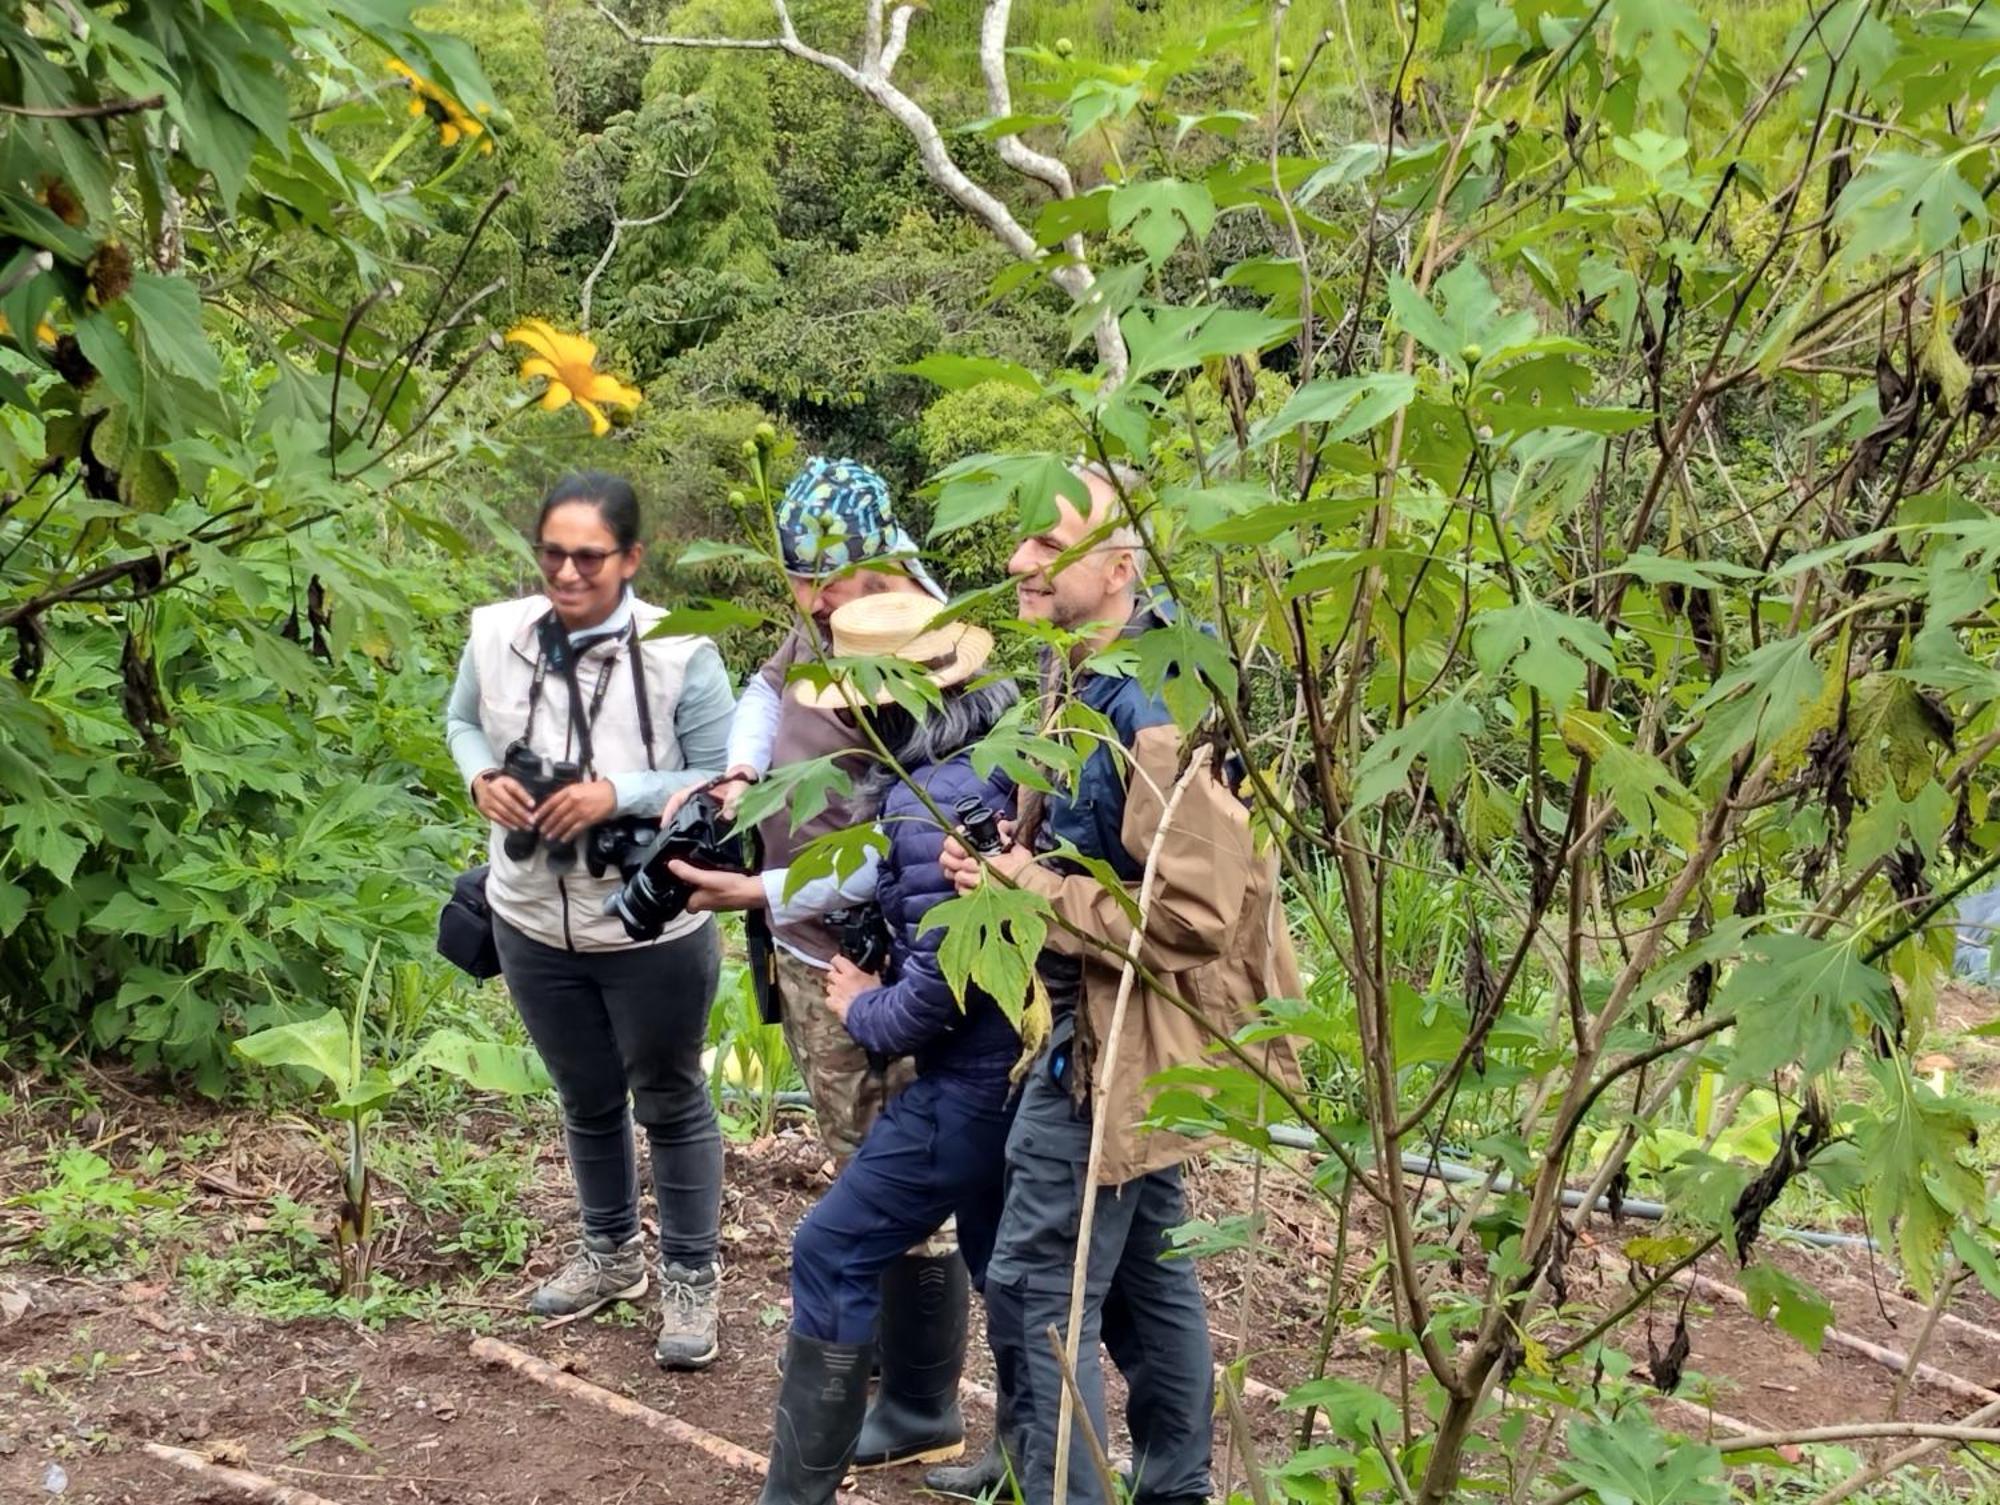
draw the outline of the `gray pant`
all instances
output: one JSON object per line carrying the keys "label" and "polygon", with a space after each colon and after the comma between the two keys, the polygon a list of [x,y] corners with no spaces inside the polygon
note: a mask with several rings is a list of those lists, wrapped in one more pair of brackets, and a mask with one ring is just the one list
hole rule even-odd
{"label": "gray pant", "polygon": [[720,968],[721,942],[713,921],[677,940],[604,952],[570,952],[535,941],[496,916],[494,925],[502,972],[524,1026],[550,1072],[562,1102],[569,1156],[585,1233],[623,1242],[640,1231],[633,1116],[646,1128],[659,1221],[661,1258],[687,1265],[705,1264],[717,1254],[723,1159],[722,1143],[701,1059]]}
{"label": "gray pant", "polygon": [[[1127,1423],[1134,1447],[1132,1500],[1138,1505],[1207,1500],[1211,1486],[1212,1361],[1205,1308],[1192,1260],[1161,1258],[1170,1245],[1166,1233],[1188,1219],[1177,1166],[1097,1193],[1086,1278],[1077,1379],[1085,1404],[1071,1439],[1068,1497],[1080,1505],[1107,1505],[1082,1430],[1085,1417],[1100,1439],[1106,1436],[1100,1342],[1109,1350],[1128,1386]],[[1063,1380],[1047,1335],[1050,1327],[1067,1334],[1070,1281],[1081,1214],[1090,1125],[1051,1079],[1046,1052],[1031,1073],[1007,1145],[1006,1185],[997,1242],[986,1272],[985,1299],[998,1383],[1010,1402],[1022,1487],[1028,1505],[1042,1505],[1053,1497],[1055,1435]]]}

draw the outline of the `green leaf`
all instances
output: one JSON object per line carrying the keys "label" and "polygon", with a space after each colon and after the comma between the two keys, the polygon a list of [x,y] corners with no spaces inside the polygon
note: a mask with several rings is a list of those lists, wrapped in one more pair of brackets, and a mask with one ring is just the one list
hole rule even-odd
{"label": "green leaf", "polygon": [[355,1079],[350,1057],[349,1025],[341,1010],[331,1009],[316,1018],[262,1030],[234,1041],[234,1050],[247,1059],[266,1067],[287,1067],[306,1071],[333,1086],[337,1093],[344,1095]]}
{"label": "green leaf", "polygon": [[164,370],[210,388],[220,381],[220,365],[202,330],[200,297],[191,279],[136,272],[126,299],[136,316],[141,350]]}
{"label": "green leaf", "polygon": [[996,881],[987,881],[965,894],[933,906],[924,917],[922,932],[942,928],[945,932],[938,954],[940,968],[956,996],[963,1002],[969,985],[975,985],[993,999],[1012,1020],[1018,1021],[1028,995],[1032,969],[1047,933],[1047,903],[1037,895]]}
{"label": "green leaf", "polygon": [[750,786],[739,799],[736,823],[746,829],[783,810],[788,813],[793,831],[822,812],[832,798],[851,796],[853,786],[849,772],[840,765],[851,755],[837,754],[772,769],[759,782]]}
{"label": "green leaf", "polygon": [[1761,1320],[1769,1320],[1774,1313],[1777,1326],[1800,1341],[1809,1352],[1816,1354],[1821,1350],[1825,1330],[1834,1320],[1834,1309],[1817,1290],[1774,1266],[1760,1262],[1742,1271],[1741,1286],[1748,1300],[1751,1313]]}
{"label": "green leaf", "polygon": [[552,1084],[537,1053],[529,1048],[473,1038],[456,1029],[447,1027],[434,1031],[391,1075],[392,1082],[399,1085],[428,1070],[444,1071],[478,1090],[519,1096],[548,1090]]}
{"label": "green leaf", "polygon": [[1810,654],[1810,639],[1804,635],[1767,642],[1725,673],[1693,708],[1708,717],[1701,737],[1702,753],[1693,781],[1699,786],[1720,770],[1747,744],[1767,747],[1783,735],[1821,695],[1823,676]]}
{"label": "green leaf", "polygon": [[1808,1078],[1832,1067],[1857,1036],[1857,1015],[1894,1032],[1894,999],[1889,977],[1861,959],[1865,938],[1858,933],[1839,940],[1778,933],[1750,939],[1751,957],[1740,964],[1721,987],[1718,1003],[1738,1019],[1729,1073],[1734,1080],[1760,1081],[1791,1065]]}
{"label": "green leaf", "polygon": [[1954,1251],[1965,1268],[1971,1272],[1990,1296],[2000,1299],[2000,1256],[1996,1256],[1995,1245],[1989,1230],[1978,1232],[1962,1226],[1952,1230],[1950,1241]]}
{"label": "green leaf", "polygon": [[1462,687],[1445,700],[1421,711],[1404,725],[1381,736],[1370,746],[1358,769],[1353,801],[1358,809],[1373,805],[1407,782],[1416,759],[1425,759],[1431,786],[1441,798],[1448,800],[1468,762],[1468,741],[1482,730],[1483,722],[1479,711],[1468,702],[1468,688]]}
{"label": "green leaf", "polygon": [[1714,1446],[1683,1439],[1669,1440],[1643,1408],[1634,1406],[1611,1422],[1573,1421],[1565,1432],[1569,1457],[1565,1470],[1573,1481],[1594,1491],[1603,1505],[1728,1505],[1731,1497],[1720,1452]]}
{"label": "green leaf", "polygon": [[1300,1384],[1286,1393],[1284,1407],[1295,1410],[1314,1407],[1322,1411],[1329,1431],[1357,1445],[1375,1446],[1378,1434],[1387,1437],[1400,1426],[1400,1415],[1394,1403],[1377,1387],[1336,1376],[1327,1376]]}
{"label": "green leaf", "polygon": [[1122,639],[1116,650],[1135,654],[1134,674],[1143,690],[1161,697],[1180,729],[1190,731],[1210,713],[1216,696],[1234,697],[1237,689],[1237,667],[1225,644],[1182,616],[1166,626],[1153,628],[1135,639]]}
{"label": "green leaf", "polygon": [[1258,353],[1291,335],[1299,327],[1297,318],[1276,318],[1259,312],[1210,306],[1160,306],[1149,315],[1137,307],[1127,312],[1120,324],[1130,352],[1129,382],[1138,382],[1151,375],[1190,369],[1216,357]]}
{"label": "green leaf", "polygon": [[896,369],[920,377],[948,391],[961,391],[987,383],[1000,383],[1037,396],[1045,392],[1041,380],[1027,368],[1009,360],[968,355],[937,353]]}
{"label": "green leaf", "polygon": [[1693,561],[1674,558],[1650,552],[1641,552],[1630,555],[1615,568],[1649,584],[1675,584],[1699,589],[1726,590],[1731,582],[1761,578],[1758,571],[1724,561],[1705,560]]}
{"label": "green leaf", "polygon": [[874,824],[862,824],[829,832],[808,843],[792,857],[785,870],[786,876],[782,897],[789,900],[807,883],[827,877],[843,880],[860,870],[869,854],[886,855],[888,844],[886,836]]}
{"label": "green leaf", "polygon": [[1984,1211],[1984,1185],[1980,1174],[1968,1162],[1975,1145],[1975,1120],[1964,1104],[1939,1094],[1912,1076],[1901,1059],[1871,1059],[1865,1064],[1876,1089],[1876,1101],[1854,1131],[1857,1147],[1874,1174],[1866,1195],[1870,1230],[1884,1246],[1893,1241],[1905,1276],[1920,1298],[1928,1300],[1935,1287],[1942,1251],[1953,1230]]}
{"label": "green leaf", "polygon": [[1089,491],[1067,460],[1049,453],[1019,455],[979,454],[960,461],[938,473],[939,494],[932,525],[933,539],[998,514],[1018,501],[1020,532],[1036,534],[1055,524],[1059,515],[1055,498],[1066,497],[1080,511],[1088,506]]}
{"label": "green leaf", "polygon": [[1906,801],[1893,784],[1886,786],[1854,816],[1843,860],[1844,869],[1857,873],[1896,848],[1907,834],[1918,853],[1937,853],[1954,813],[1954,801],[1937,781],[1931,780]]}
{"label": "green leaf", "polygon": [[1583,659],[1609,670],[1616,667],[1610,635],[1598,623],[1552,610],[1531,596],[1524,596],[1515,606],[1481,614],[1473,632],[1474,655],[1489,677],[1510,666],[1518,680],[1540,691],[1552,712],[1561,712],[1582,688],[1586,674]]}
{"label": "green leaf", "polygon": [[1214,224],[1217,211],[1214,199],[1205,186],[1167,178],[1149,178],[1117,187],[1111,195],[1108,228],[1115,233],[1129,229],[1153,265],[1158,266],[1191,234],[1197,242],[1205,239]]}
{"label": "green leaf", "polygon": [[27,890],[0,878],[0,939],[10,935],[15,931],[26,916],[29,905],[29,895]]}
{"label": "green leaf", "polygon": [[1941,251],[1959,239],[1963,222],[1969,219],[1974,229],[1982,229],[1990,218],[1978,185],[1966,175],[1975,147],[1939,152],[1935,155],[1893,150],[1872,151],[1834,205],[1834,222],[1846,239],[1840,255],[1845,264],[1911,251],[1921,258]]}
{"label": "green leaf", "polygon": [[706,599],[701,604],[677,607],[670,610],[646,634],[647,638],[688,635],[709,636],[735,628],[768,626],[779,620],[774,614],[730,601]]}
{"label": "green leaf", "polygon": [[1467,347],[1477,347],[1486,362],[1516,351],[1538,334],[1534,314],[1524,311],[1503,316],[1499,299],[1484,275],[1471,260],[1463,260],[1437,281],[1437,290],[1445,300],[1441,311],[1404,279],[1392,278],[1388,287],[1391,310],[1402,329],[1460,373],[1468,371]]}
{"label": "green leaf", "polygon": [[1415,378],[1399,373],[1374,372],[1355,376],[1314,380],[1299,388],[1277,414],[1252,427],[1248,447],[1255,452],[1304,424],[1325,424],[1328,429],[1317,438],[1320,445],[1344,442],[1377,426],[1408,405],[1416,393]]}
{"label": "green leaf", "polygon": [[1579,709],[1563,715],[1560,724],[1563,740],[1575,753],[1592,758],[1621,815],[1640,834],[1650,834],[1656,827],[1683,851],[1693,848],[1700,804],[1657,758],[1628,745],[1612,732],[1603,716]]}

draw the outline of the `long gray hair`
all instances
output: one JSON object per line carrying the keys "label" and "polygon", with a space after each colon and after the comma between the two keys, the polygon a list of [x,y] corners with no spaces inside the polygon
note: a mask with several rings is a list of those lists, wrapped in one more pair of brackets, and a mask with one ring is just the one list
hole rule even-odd
{"label": "long gray hair", "polygon": [[[897,765],[910,772],[945,761],[989,734],[1019,698],[1019,688],[1012,679],[1002,678],[944,691],[941,705],[931,709],[919,720],[903,712],[883,717],[878,724]],[[877,761],[860,777],[858,793],[867,802],[878,802],[898,777],[893,768]]]}

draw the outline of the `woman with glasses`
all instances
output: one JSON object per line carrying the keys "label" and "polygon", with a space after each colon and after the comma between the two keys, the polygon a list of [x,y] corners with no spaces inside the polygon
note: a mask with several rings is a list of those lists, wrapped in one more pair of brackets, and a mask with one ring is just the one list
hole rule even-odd
{"label": "woman with glasses", "polygon": [[716,1357],[722,1145],[700,1060],[722,951],[712,915],[689,913],[668,924],[655,941],[635,943],[604,909],[627,859],[654,834],[669,795],[720,772],[735,699],[715,644],[698,636],[648,636],[665,613],[635,596],[631,584],[643,557],[638,500],[626,480],[588,471],[559,480],[541,505],[534,541],[545,593],[476,609],[446,716],[450,750],[479,810],[493,824],[487,891],[503,978],[560,1095],[583,1232],[577,1255],[532,1295],[532,1313],[573,1318],[645,1294],[650,1283],[640,1230],[632,1113],[646,1129],[658,1216],[662,1325],[654,1356],[665,1368],[704,1369]]}

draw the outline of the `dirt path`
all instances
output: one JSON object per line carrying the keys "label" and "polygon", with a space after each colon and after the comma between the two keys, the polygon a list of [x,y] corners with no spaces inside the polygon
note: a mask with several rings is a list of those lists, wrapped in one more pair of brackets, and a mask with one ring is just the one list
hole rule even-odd
{"label": "dirt path", "polygon": [[[527,1199],[549,1231],[525,1272],[481,1287],[428,1324],[400,1320],[375,1330],[323,1319],[279,1323],[192,1304],[169,1271],[133,1283],[62,1276],[31,1265],[0,1266],[0,1500],[179,1505],[222,1498],[140,1450],[144,1440],[194,1447],[347,1505],[421,1501],[444,1505],[621,1505],[654,1500],[749,1505],[759,1485],[752,1475],[471,1357],[473,1333],[488,1330],[585,1378],[760,1454],[766,1449],[787,1308],[788,1232],[824,1182],[811,1142],[800,1134],[730,1151],[724,1341],[718,1365],[702,1376],[665,1375],[652,1364],[649,1314],[632,1310],[554,1329],[515,1316],[521,1290],[559,1254],[567,1193],[552,1153]],[[1879,1366],[1833,1348],[1816,1355],[1737,1310],[1699,1299],[1689,1305],[1692,1348],[1681,1404],[1660,1403],[1664,1425],[1700,1435],[1705,1405],[1760,1428],[1886,1416],[1894,1378]],[[1203,1268],[1219,1359],[1249,1355],[1252,1377],[1282,1387],[1310,1374],[1335,1234],[1325,1208],[1272,1178],[1263,1245],[1245,1303],[1245,1254],[1211,1258]],[[1873,1288],[1890,1278],[1852,1255],[1779,1251],[1775,1257],[1829,1293],[1843,1328],[1900,1348],[1913,1340],[1921,1314]],[[1357,1328],[1335,1342],[1332,1370],[1396,1396],[1403,1387],[1399,1361]],[[1244,1209],[1250,1179],[1238,1165],[1210,1164],[1190,1178],[1194,1211],[1214,1223]],[[1930,1361],[1984,1384],[2000,1383],[2000,1345],[1949,1330],[1932,1350]],[[1570,1299],[1581,1310],[1617,1302],[1625,1292],[1611,1265],[1583,1246],[1571,1259]],[[183,1167],[179,1174],[237,1184],[278,1176],[277,1151],[246,1151],[241,1136],[217,1150],[219,1168]],[[1298,1418],[1254,1397],[1249,1406],[1260,1457],[1287,1456]],[[876,1505],[926,1500],[914,1468],[867,1475],[858,1485]],[[1350,1237],[1349,1292],[1365,1287],[1379,1240],[1363,1219]],[[1903,1414],[1940,1421],[1962,1413],[1964,1403],[1917,1386]],[[199,1222],[215,1238],[235,1238],[261,1214],[238,1197],[235,1229],[218,1213]],[[1980,1296],[1957,1309],[2000,1332],[2000,1310]],[[1598,1224],[1592,1236],[1607,1250],[1643,1228]],[[1678,1297],[1661,1297],[1653,1324],[1659,1342],[1670,1333]],[[967,1412],[975,1446],[987,1436],[991,1415],[975,1404]],[[1645,1364],[1646,1325],[1631,1328],[1627,1352]],[[991,1377],[982,1345],[975,1345],[973,1376]],[[1719,1256],[1703,1267],[1722,1280],[1735,1274]],[[18,1141],[0,1166],[22,1170]],[[408,1246],[433,1248],[436,1229]],[[1218,1432],[1218,1469],[1231,1450]]]}

